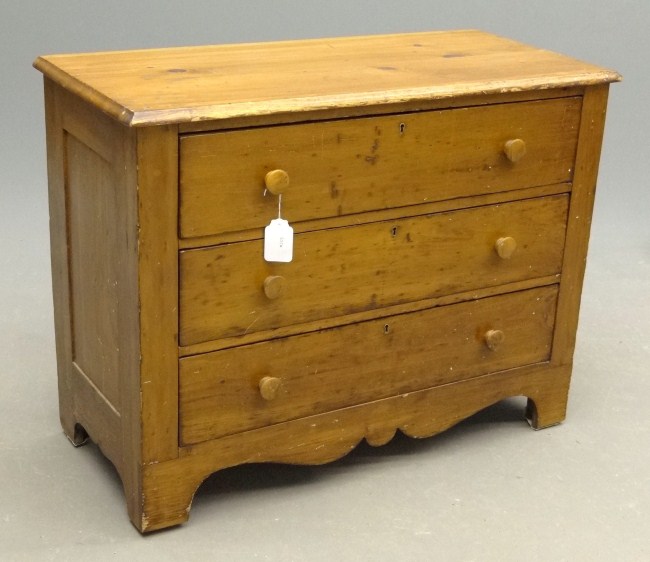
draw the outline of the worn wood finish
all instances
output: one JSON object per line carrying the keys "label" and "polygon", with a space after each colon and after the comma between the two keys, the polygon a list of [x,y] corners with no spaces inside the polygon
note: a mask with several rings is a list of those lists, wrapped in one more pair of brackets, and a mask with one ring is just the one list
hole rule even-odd
{"label": "worn wood finish", "polygon": [[501,259],[508,260],[512,257],[515,252],[517,248],[517,243],[516,239],[511,236],[505,236],[497,239],[494,245],[495,250],[497,254]]}
{"label": "worn wood finish", "polygon": [[123,435],[121,414],[96,387],[90,379],[74,362],[69,373],[69,383],[74,401],[74,405],[71,411],[74,415],[75,422],[79,425],[84,434],[89,435],[92,440],[113,463],[121,476],[123,480],[127,503],[132,501],[130,484],[135,481],[125,471],[129,468],[123,457]]}
{"label": "worn wood finish", "polygon": [[[216,233],[264,227],[277,212],[277,198],[265,193],[265,176],[280,168],[291,177],[291,183],[282,197],[282,215],[292,222],[392,208],[453,198],[571,181],[580,113],[581,97],[516,104],[503,104],[482,108],[470,108],[246,130],[224,133],[185,136],[181,138],[180,221],[181,237],[205,236]],[[514,164],[504,154],[504,142],[514,134],[526,139],[527,154]]]}
{"label": "worn wood finish", "polygon": [[563,268],[563,277],[559,299],[558,316],[558,326],[554,339],[553,361],[557,364],[570,364],[573,358],[583,280],[586,266],[586,260],[595,194],[599,160],[603,136],[609,85],[601,85],[587,90],[584,100],[580,131],[580,143],[576,159],[576,172],[569,213]]}
{"label": "worn wood finish", "polygon": [[511,162],[515,163],[519,161],[526,155],[527,151],[527,143],[521,138],[508,140],[504,145],[504,152],[506,156]]}
{"label": "worn wood finish", "polygon": [[[504,102],[504,95],[500,93],[478,94],[474,93],[453,97],[418,100],[405,100],[378,105],[362,105],[351,107],[331,107],[327,109],[311,110],[304,112],[286,112],[222,118],[214,120],[183,122],[178,124],[180,134],[191,133],[210,132],[239,129],[249,127],[258,127],[338,119],[348,119],[371,115],[376,116],[466,107],[487,106]],[[580,96],[584,95],[584,86],[572,86],[530,91],[515,91],[507,93],[508,103]]]}
{"label": "worn wood finish", "polygon": [[483,334],[483,339],[486,345],[490,350],[495,351],[500,347],[501,347],[505,339],[505,335],[502,329],[489,329]]}
{"label": "worn wood finish", "polygon": [[529,396],[529,421],[536,430],[564,421],[570,371],[568,367],[549,368],[545,365],[535,365],[506,371],[375,401],[292,421],[269,426],[183,448],[177,462],[159,463],[145,467],[145,494],[149,501],[149,531],[186,521],[196,489],[207,476],[220,469],[247,463],[274,462],[313,465],[331,462],[346,455],[365,438],[370,443],[382,443],[398,429],[410,437],[420,438],[429,437],[447,429],[480,410],[509,396]]}
{"label": "worn wood finish", "polygon": [[157,462],[177,457],[178,446],[177,402],[178,390],[178,278],[177,201],[178,164],[177,130],[172,126],[137,130],[139,238],[139,286],[141,325],[140,340],[142,355],[140,368],[141,380],[139,391],[142,402],[142,432],[143,462]]}
{"label": "worn wood finish", "polygon": [[[434,435],[505,396],[528,396],[526,416],[535,429],[559,423],[565,416],[608,85],[620,78],[617,73],[481,32],[464,31],[41,57],[34,64],[44,72],[55,323],[61,424],[76,446],[89,436],[115,465],[123,481],[129,517],[142,533],[185,522],[196,487],[215,470],[250,462],[324,463],[342,457],[364,438],[372,445],[386,444],[398,430],[414,437]],[[262,228],[276,215],[282,195],[282,213],[296,229],[294,262],[270,265],[262,260]]]}
{"label": "worn wood finish", "polygon": [[[572,187],[571,182],[519,189],[514,191],[493,193],[417,204],[410,206],[395,208],[390,208],[348,215],[309,220],[296,223],[292,222],[293,234],[362,224],[399,219],[405,216],[413,216],[492,205],[513,201],[522,200],[570,192]],[[262,236],[262,231],[259,227],[242,231],[217,233],[213,235],[195,238],[179,239],[179,249],[203,248],[228,243],[257,240]],[[276,197],[276,206],[278,201]]]}
{"label": "worn wood finish", "polygon": [[266,190],[275,195],[281,195],[288,189],[290,182],[289,174],[285,171],[280,169],[275,169],[266,173],[264,179],[264,185]]}
{"label": "worn wood finish", "polygon": [[135,518],[141,507],[140,480],[140,406],[132,385],[138,386],[139,335],[137,272],[137,209],[135,183],[133,176],[134,134],[47,80],[45,85],[52,250],[52,257],[61,421],[65,432],[78,445],[88,433],[115,466],[122,477],[129,513]]}
{"label": "worn wood finish", "polygon": [[[181,252],[180,260],[180,343],[186,345],[291,325],[450,294],[559,273],[563,247],[568,195],[549,197],[446,213],[301,234],[294,239],[294,260],[290,263],[268,263],[261,258],[262,242],[258,241]],[[520,250],[508,260],[501,259],[495,250],[495,241],[510,234],[519,240]],[[264,285],[269,276],[280,276],[285,279],[286,290],[282,296],[271,300],[264,294]]]}
{"label": "worn wood finish", "polygon": [[107,242],[107,237],[119,222],[119,208],[112,203],[115,189],[112,164],[67,132],[64,137],[66,165],[66,195],[69,203],[68,216],[72,313],[72,347],[73,361],[110,403],[120,409],[119,382],[118,314],[114,306],[121,288],[119,283],[121,248]]}
{"label": "worn wood finish", "polygon": [[398,315],[477,299],[539,287],[557,284],[561,277],[560,273],[548,276],[533,278],[521,281],[488,287],[401,304],[371,309],[342,316],[322,318],[316,321],[255,332],[250,332],[240,336],[218,339],[180,347],[180,356],[183,357],[231,348],[303,333],[309,333],[357,323],[392,315]]}
{"label": "worn wood finish", "polygon": [[285,112],[299,113],[335,107],[353,107],[445,98],[476,94],[504,93],[523,90],[538,90],[615,81],[620,78],[616,73],[563,56],[479,31],[469,30],[452,32],[433,32],[200,47],[48,56],[37,59],[34,66],[82,98],[95,104],[114,118],[131,125],[144,125],[186,122]]}
{"label": "worn wood finish", "polygon": [[259,380],[258,387],[260,396],[265,400],[269,401],[274,400],[278,397],[278,393],[283,384],[283,380],[277,377],[266,376]]}
{"label": "worn wood finish", "polygon": [[[181,444],[190,444],[377,399],[449,383],[484,374],[548,360],[555,314],[556,287],[552,286],[345,326],[340,328],[266,342],[182,359],[180,363],[180,412]],[[265,403],[259,392],[259,382],[268,377],[279,379],[281,387],[272,403]],[[484,339],[489,330],[505,332],[506,336],[498,350]]]}
{"label": "worn wood finish", "polygon": [[58,380],[59,412],[61,424],[66,435],[76,446],[86,440],[83,431],[78,429],[74,406],[75,396],[73,392],[71,379],[72,349],[68,251],[67,238],[67,216],[65,190],[64,134],[62,126],[63,110],[57,86],[53,82],[46,78],[44,82],[44,90],[46,125],[48,196],[50,220],[50,241],[54,318]]}

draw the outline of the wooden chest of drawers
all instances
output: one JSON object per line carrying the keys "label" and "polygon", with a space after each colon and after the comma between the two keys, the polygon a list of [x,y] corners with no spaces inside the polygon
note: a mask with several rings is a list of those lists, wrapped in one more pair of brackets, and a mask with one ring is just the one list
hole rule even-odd
{"label": "wooden chest of drawers", "polygon": [[[222,468],[250,462],[324,463],[342,457],[364,438],[374,446],[388,442],[398,429],[415,438],[433,435],[506,396],[528,396],[527,418],[538,429],[564,420],[609,82],[620,79],[616,73],[474,30],[292,42],[41,57],[34,65],[45,74],[45,87],[54,297],[61,421],[66,434],[77,445],[89,436],[116,466],[123,480],[130,517],[141,532],[186,521],[194,491],[207,476]],[[280,213],[294,228],[292,262],[264,260],[264,227]]]}

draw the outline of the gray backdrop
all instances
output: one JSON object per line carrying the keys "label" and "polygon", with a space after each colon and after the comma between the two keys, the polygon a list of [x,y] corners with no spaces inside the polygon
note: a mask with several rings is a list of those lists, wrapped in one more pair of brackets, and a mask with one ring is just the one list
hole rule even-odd
{"label": "gray backdrop", "polygon": [[[179,3],[146,1],[48,1],[6,2],[0,8],[1,117],[0,154],[1,300],[0,339],[0,560],[174,559],[345,560],[520,560],[650,560],[650,424],[645,410],[650,396],[648,361],[650,354],[650,220],[650,190],[646,177],[649,127],[647,58],[650,5],[646,0],[438,1],[200,1]],[[626,81],[612,86],[568,418],[560,427],[534,433],[520,421],[523,401],[515,398],[492,408],[442,435],[422,442],[399,438],[380,450],[363,445],[343,461],[323,467],[243,467],[212,477],[198,492],[189,525],[142,539],[127,521],[119,479],[93,445],[74,451],[60,432],[58,421],[48,245],[45,158],[41,76],[29,65],[40,54],[442,29],[480,28],[616,69]]]}

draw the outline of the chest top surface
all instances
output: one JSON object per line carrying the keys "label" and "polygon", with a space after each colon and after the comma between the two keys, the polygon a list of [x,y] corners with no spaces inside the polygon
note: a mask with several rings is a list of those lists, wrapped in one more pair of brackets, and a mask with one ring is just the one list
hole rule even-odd
{"label": "chest top surface", "polygon": [[588,64],[565,56],[476,30],[462,30],[275,42],[42,56],[33,65],[51,79],[125,124],[132,126],[179,123],[287,112],[307,111],[447,98],[451,97],[580,86],[617,81],[621,78],[616,72]]}

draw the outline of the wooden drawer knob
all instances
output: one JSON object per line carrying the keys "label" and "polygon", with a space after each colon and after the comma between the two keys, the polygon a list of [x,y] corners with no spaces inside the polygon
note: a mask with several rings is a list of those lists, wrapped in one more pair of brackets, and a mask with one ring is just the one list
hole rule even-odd
{"label": "wooden drawer knob", "polygon": [[526,144],[524,140],[520,139],[513,139],[507,141],[504,146],[504,152],[506,156],[510,161],[514,163],[520,160],[526,153]]}
{"label": "wooden drawer knob", "polygon": [[290,183],[288,174],[285,170],[277,169],[268,172],[265,177],[265,186],[267,190],[276,195],[280,195],[286,191]]}
{"label": "wooden drawer knob", "polygon": [[283,293],[285,288],[286,282],[284,277],[280,276],[268,276],[264,281],[263,285],[263,289],[265,294],[267,298],[272,300],[280,297]]}
{"label": "wooden drawer knob", "polygon": [[279,389],[281,385],[281,379],[276,377],[267,376],[262,378],[259,382],[259,388],[262,398],[268,401],[275,399],[277,395]]}
{"label": "wooden drawer knob", "polygon": [[503,342],[505,338],[504,332],[500,330],[488,330],[484,336],[485,342],[488,348],[492,350],[496,350]]}
{"label": "wooden drawer knob", "polygon": [[516,240],[512,237],[506,236],[508,237],[502,237],[497,239],[495,243],[495,249],[500,258],[505,259],[510,259],[516,250],[517,246]]}

